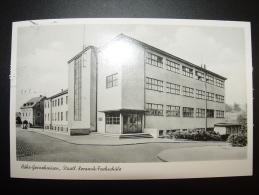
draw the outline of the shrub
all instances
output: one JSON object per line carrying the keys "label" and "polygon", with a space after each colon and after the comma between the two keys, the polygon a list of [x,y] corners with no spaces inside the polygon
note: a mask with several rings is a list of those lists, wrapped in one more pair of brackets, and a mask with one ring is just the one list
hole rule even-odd
{"label": "shrub", "polygon": [[185,131],[177,131],[171,134],[170,135],[171,140],[174,136],[175,139],[184,139],[200,141],[221,141],[221,137],[220,134],[213,131],[197,130],[189,130]]}
{"label": "shrub", "polygon": [[239,133],[237,134],[233,134],[228,137],[227,142],[230,143],[231,146],[236,147],[243,147],[247,145],[247,134],[245,133]]}

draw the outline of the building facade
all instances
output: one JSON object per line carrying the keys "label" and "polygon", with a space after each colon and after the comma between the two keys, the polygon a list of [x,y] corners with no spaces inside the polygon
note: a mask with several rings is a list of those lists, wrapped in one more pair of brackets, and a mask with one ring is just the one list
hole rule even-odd
{"label": "building facade", "polygon": [[44,100],[47,98],[44,96],[39,96],[41,97],[36,97],[29,100],[28,102],[24,103],[22,107],[20,107],[21,111],[21,118],[22,122],[26,120],[30,124],[33,126],[38,127],[43,127],[44,125]]}
{"label": "building facade", "polygon": [[69,133],[68,128],[68,90],[62,90],[61,92],[46,99],[45,98],[44,105],[44,129],[52,131],[67,133]]}
{"label": "building facade", "polygon": [[125,134],[144,133],[151,133],[155,137],[159,134],[177,130],[200,129],[213,130],[214,124],[224,122],[225,110],[225,83],[226,78],[163,51],[142,42],[121,34],[113,40],[100,48],[90,46],[77,55],[68,62],[69,66],[69,129],[73,131],[88,130],[103,133]]}

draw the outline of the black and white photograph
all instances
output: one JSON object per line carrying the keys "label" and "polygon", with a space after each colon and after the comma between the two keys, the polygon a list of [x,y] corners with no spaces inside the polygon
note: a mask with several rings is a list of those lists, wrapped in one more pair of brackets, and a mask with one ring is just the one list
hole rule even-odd
{"label": "black and white photograph", "polygon": [[252,174],[252,144],[253,139],[252,124],[252,70],[250,22],[242,22],[194,20],[154,19],[54,19],[52,20],[37,20],[14,22],[12,38],[10,131],[11,155],[11,177],[53,179],[153,179],[243,176]]}

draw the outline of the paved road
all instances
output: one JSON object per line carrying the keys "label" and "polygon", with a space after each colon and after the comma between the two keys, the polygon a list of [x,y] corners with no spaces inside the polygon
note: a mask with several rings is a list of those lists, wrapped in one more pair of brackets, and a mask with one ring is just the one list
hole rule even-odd
{"label": "paved road", "polygon": [[100,146],[78,145],[73,144],[69,143],[47,136],[35,132],[31,132],[24,130],[17,130],[17,146],[16,144],[17,152],[17,161],[58,162],[95,162],[102,163],[106,162],[113,163],[121,163],[125,162],[129,163],[146,162],[162,162],[158,159],[157,154],[162,151],[168,149],[183,148],[204,146],[219,145],[225,145],[227,144],[218,142],[182,143],[154,143],[135,145],[107,146]]}

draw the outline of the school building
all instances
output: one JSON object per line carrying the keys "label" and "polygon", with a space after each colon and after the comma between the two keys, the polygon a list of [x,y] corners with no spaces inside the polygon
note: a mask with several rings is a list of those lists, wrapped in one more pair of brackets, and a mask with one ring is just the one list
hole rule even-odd
{"label": "school building", "polygon": [[225,82],[226,78],[222,76],[163,51],[159,49],[125,35],[121,34],[108,43],[98,48],[91,46],[85,48],[68,62],[68,132],[70,135],[79,134],[87,134],[91,131],[101,133],[122,134],[135,134],[148,133],[156,137],[176,130],[199,129],[213,130],[215,124],[225,122]]}

